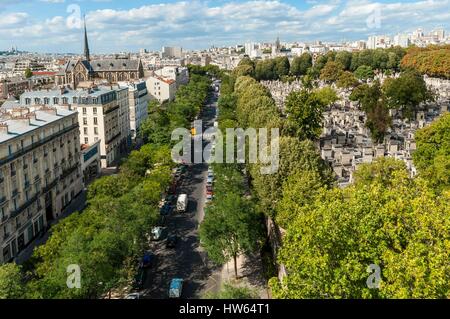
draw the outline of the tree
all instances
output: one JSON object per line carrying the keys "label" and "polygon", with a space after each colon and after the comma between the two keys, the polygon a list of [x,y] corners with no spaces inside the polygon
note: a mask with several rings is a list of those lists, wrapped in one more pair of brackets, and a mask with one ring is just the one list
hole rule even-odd
{"label": "tree", "polygon": [[362,65],[358,67],[354,73],[355,77],[363,81],[367,82],[367,80],[372,79],[373,79],[374,75],[374,73],[371,67],[367,65]]}
{"label": "tree", "polygon": [[417,144],[417,148],[413,155],[414,163],[418,169],[419,175],[428,180],[436,189],[445,191],[450,189],[450,113],[446,113],[440,118],[428,126],[417,131],[415,135],[415,140]]}
{"label": "tree", "polygon": [[262,232],[258,225],[262,224],[257,222],[261,218],[255,211],[252,203],[238,194],[232,193],[227,193],[221,196],[220,200],[216,199],[212,205],[206,209],[205,218],[200,227],[200,242],[207,252],[209,257],[216,263],[223,264],[233,258],[236,279],[238,277],[237,268],[237,258],[240,253],[251,253],[257,248],[260,243]]}
{"label": "tree", "polygon": [[299,76],[306,75],[308,69],[312,67],[312,56],[308,53],[304,53],[299,57],[295,57],[292,62],[290,71],[292,75]]}
{"label": "tree", "polygon": [[329,83],[337,81],[342,73],[344,68],[344,66],[338,62],[330,61],[328,61],[322,69],[320,75],[320,79],[324,81]]}
{"label": "tree", "polygon": [[19,266],[14,263],[9,263],[0,266],[0,299],[19,299],[24,298],[25,289],[23,277],[20,266]]}
{"label": "tree", "polygon": [[290,93],[287,98],[285,103],[285,107],[288,117],[287,121],[291,123],[291,128],[295,130],[291,133],[302,139],[314,139],[319,136],[322,127],[323,113],[325,106],[323,101],[316,92],[309,92],[305,90],[295,91]]}
{"label": "tree", "polygon": [[239,65],[233,70],[233,74],[237,77],[244,76],[253,76],[254,72],[254,70],[252,66],[248,65]]}
{"label": "tree", "polygon": [[388,129],[392,124],[392,120],[389,114],[389,110],[387,106],[386,99],[381,89],[379,81],[375,81],[372,85],[365,84],[361,85],[354,89],[350,96],[350,100],[359,101],[361,107],[365,112],[367,116],[366,127],[368,127],[371,133],[373,139],[377,142],[382,142]]}
{"label": "tree", "polygon": [[268,216],[276,217],[276,207],[282,196],[283,185],[290,175],[310,170],[318,172],[324,183],[331,185],[334,181],[334,174],[325,162],[321,158],[313,143],[309,140],[300,141],[297,137],[281,136],[279,139],[279,161],[278,170],[273,174],[261,174],[261,170],[262,164],[254,164],[250,166],[250,172],[253,179],[253,185],[258,197],[260,209]]}
{"label": "tree", "polygon": [[351,66],[352,58],[352,53],[351,53],[347,51],[341,51],[337,53],[335,58],[335,62],[340,63],[343,67],[345,71],[350,70]]}
{"label": "tree", "polygon": [[170,120],[166,110],[164,110],[161,108],[157,108],[152,111],[149,116],[141,125],[140,131],[140,135],[149,143],[160,145],[166,144],[170,142]]}
{"label": "tree", "polygon": [[336,85],[338,88],[347,89],[351,89],[357,86],[358,86],[359,82],[358,81],[352,72],[346,71],[344,72],[342,72],[338,79],[336,83]]}
{"label": "tree", "polygon": [[339,100],[337,93],[332,87],[327,86],[319,89],[316,89],[314,92],[317,96],[324,106],[329,106]]}
{"label": "tree", "polygon": [[414,120],[419,109],[420,104],[424,102],[433,100],[433,97],[431,93],[428,89],[422,75],[416,71],[412,70],[409,70],[402,73],[399,78],[386,80],[383,86],[383,91],[386,96],[389,107],[395,109],[401,109],[403,117]]}
{"label": "tree", "polygon": [[26,74],[24,74],[27,79],[32,77],[33,75],[33,73],[31,69],[30,68],[26,68],[25,73]]}
{"label": "tree", "polygon": [[[450,197],[436,195],[426,182],[420,179],[410,179],[404,166],[392,172],[391,186],[387,186],[377,179],[365,180],[343,189],[320,190],[311,204],[291,222],[283,239],[283,246],[279,252],[278,262],[286,266],[287,274],[281,283],[275,278],[269,280],[274,298],[448,298],[450,294],[450,252],[448,245],[450,226]],[[366,271],[371,264],[379,265],[381,271],[380,276],[379,289],[370,289],[367,284],[370,274]]]}
{"label": "tree", "polygon": [[286,57],[280,57],[275,59],[275,68],[274,73],[276,74],[276,78],[280,80],[283,76],[287,76],[288,75],[290,70],[290,66],[289,59]]}
{"label": "tree", "polygon": [[315,199],[320,192],[322,188],[326,188],[331,186],[330,181],[323,180],[316,168],[308,170],[301,170],[289,176],[283,185],[282,194],[282,198],[277,206],[276,221],[278,225],[286,229],[296,219],[297,215],[302,213],[307,208],[309,204],[315,201]]}
{"label": "tree", "polygon": [[416,70],[422,74],[426,74],[433,77],[437,77],[446,79],[450,79],[450,48],[449,44],[444,46],[430,46],[426,48],[411,47],[403,57],[400,57],[401,61],[401,67],[404,69],[409,69],[411,68]]}

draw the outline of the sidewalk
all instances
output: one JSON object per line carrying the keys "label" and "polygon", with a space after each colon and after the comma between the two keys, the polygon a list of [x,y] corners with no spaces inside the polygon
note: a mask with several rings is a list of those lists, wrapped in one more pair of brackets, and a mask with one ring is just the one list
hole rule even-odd
{"label": "sidewalk", "polygon": [[250,256],[241,255],[237,258],[238,278],[236,281],[235,275],[234,264],[234,260],[232,259],[227,263],[223,266],[221,276],[221,282],[224,283],[229,282],[238,283],[239,286],[246,286],[252,289],[257,291],[261,299],[269,299],[267,283],[263,275],[262,261],[258,253]]}
{"label": "sidewalk", "polygon": [[86,190],[82,190],[82,192],[75,198],[71,202],[63,211],[58,217],[57,219],[51,221],[48,226],[50,227],[42,237],[38,237],[28,245],[25,249],[20,252],[18,256],[14,259],[17,264],[22,264],[29,259],[32,255],[35,248],[43,244],[48,240],[50,232],[51,227],[74,212],[83,210],[86,204]]}

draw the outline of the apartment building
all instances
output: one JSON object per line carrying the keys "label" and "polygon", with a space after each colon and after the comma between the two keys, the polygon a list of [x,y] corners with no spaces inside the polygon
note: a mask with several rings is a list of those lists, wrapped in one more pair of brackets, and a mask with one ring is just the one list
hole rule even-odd
{"label": "apartment building", "polygon": [[0,113],[0,264],[13,260],[26,246],[42,232],[51,220],[58,218],[62,211],[83,188],[82,176],[80,166],[80,150],[78,117],[75,111],[55,108],[49,106],[37,105],[29,108],[20,106],[8,107],[1,107]]}
{"label": "apartment building", "polygon": [[56,90],[26,92],[20,96],[20,104],[25,106],[40,105],[40,104],[52,106],[59,108],[70,109],[78,111],[78,118],[80,129],[80,144],[92,145],[100,140],[100,146],[101,164],[102,168],[114,166],[120,158],[121,154],[125,154],[131,142],[131,138],[129,118],[128,93],[127,89],[107,87],[98,87],[94,85],[84,88],[80,87],[76,90],[70,90],[64,87]]}
{"label": "apartment building", "polygon": [[142,123],[148,116],[148,103],[150,99],[145,81],[138,81],[134,82],[119,82],[118,85],[121,88],[128,89],[128,101],[129,109],[130,127],[131,135],[132,139],[135,139]]}
{"label": "apartment building", "polygon": [[161,103],[165,101],[171,101],[175,98],[175,94],[177,90],[177,84],[175,80],[169,79],[165,79],[156,75],[148,77],[146,81],[147,89],[152,98],[157,99]]}
{"label": "apartment building", "polygon": [[182,85],[186,85],[189,81],[189,72],[187,67],[167,66],[166,66],[154,71],[155,75],[162,78],[176,81],[178,87]]}

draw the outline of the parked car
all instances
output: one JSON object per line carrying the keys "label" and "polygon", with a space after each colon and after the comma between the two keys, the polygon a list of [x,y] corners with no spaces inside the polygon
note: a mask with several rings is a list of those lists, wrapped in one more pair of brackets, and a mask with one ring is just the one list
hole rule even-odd
{"label": "parked car", "polygon": [[177,201],[177,212],[183,213],[181,212],[186,212],[187,207],[188,203],[188,199],[187,194],[180,194]]}
{"label": "parked car", "polygon": [[206,185],[206,192],[212,192],[213,190],[213,186],[211,185]]}
{"label": "parked car", "polygon": [[159,226],[155,227],[153,227],[151,231],[151,240],[157,241],[161,239],[162,238],[163,228]]}
{"label": "parked car", "polygon": [[172,211],[172,207],[169,203],[165,203],[163,207],[160,210],[160,214],[164,216],[169,216]]}
{"label": "parked car", "polygon": [[212,177],[208,177],[207,180],[207,185],[212,185],[213,183],[214,178]]}
{"label": "parked car", "polygon": [[206,198],[206,202],[208,202],[212,201],[212,200],[214,197],[214,195],[212,194],[207,194]]}
{"label": "parked car", "polygon": [[175,248],[178,241],[178,236],[174,234],[172,234],[168,236],[166,243],[166,247],[169,248]]}
{"label": "parked car", "polygon": [[141,265],[142,268],[148,268],[152,265],[155,258],[155,256],[152,251],[149,251],[145,252],[142,258]]}
{"label": "parked car", "polygon": [[183,287],[183,283],[184,283],[183,279],[178,278],[174,278],[173,280],[172,278],[169,288],[169,298],[181,298],[182,294]]}

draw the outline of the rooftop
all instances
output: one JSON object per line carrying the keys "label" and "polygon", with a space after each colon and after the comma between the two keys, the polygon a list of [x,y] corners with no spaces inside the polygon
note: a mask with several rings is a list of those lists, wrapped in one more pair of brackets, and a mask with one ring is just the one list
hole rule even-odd
{"label": "rooftop", "polygon": [[72,111],[61,108],[37,107],[33,111],[29,108],[17,106],[8,110],[0,109],[0,143],[2,143],[38,129],[47,125],[58,121],[65,117],[76,113],[76,111]]}

